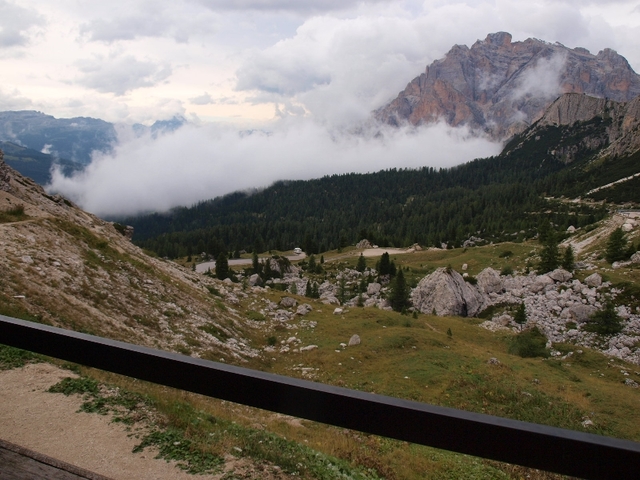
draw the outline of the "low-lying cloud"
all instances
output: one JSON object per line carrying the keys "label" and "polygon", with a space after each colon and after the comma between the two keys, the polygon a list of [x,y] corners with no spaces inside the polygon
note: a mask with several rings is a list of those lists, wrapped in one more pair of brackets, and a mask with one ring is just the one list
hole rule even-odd
{"label": "low-lying cloud", "polygon": [[199,127],[188,125],[176,131],[154,139],[147,137],[130,139],[117,145],[111,155],[95,154],[93,161],[84,171],[70,178],[55,169],[49,190],[61,193],[89,211],[102,216],[120,216],[155,211],[166,211],[176,206],[187,205],[236,191],[265,187],[278,180],[312,179],[331,174],[355,172],[372,172],[388,168],[420,167],[424,166],[449,167],[476,158],[498,154],[501,145],[471,135],[467,129],[457,129],[441,124],[415,129],[400,129],[378,126],[356,135],[328,128],[310,120],[300,121],[286,119],[272,131],[241,132],[228,128],[211,125]]}

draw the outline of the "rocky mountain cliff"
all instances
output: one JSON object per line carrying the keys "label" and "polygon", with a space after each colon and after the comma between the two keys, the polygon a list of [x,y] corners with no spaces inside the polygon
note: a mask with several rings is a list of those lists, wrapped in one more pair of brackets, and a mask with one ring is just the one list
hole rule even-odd
{"label": "rocky mountain cliff", "polygon": [[538,155],[568,164],[577,159],[588,159],[607,158],[611,160],[621,157],[628,157],[629,168],[621,171],[620,178],[631,173],[637,173],[638,168],[633,159],[633,155],[640,151],[640,96],[628,102],[622,102],[580,94],[564,94],[550,105],[539,120],[520,134],[514,136],[506,146],[503,153],[519,155],[534,145]]}
{"label": "rocky mountain cliff", "polygon": [[581,93],[626,103],[640,94],[640,76],[636,74],[625,59],[614,51],[607,48],[595,55],[583,48],[570,49],[558,43],[552,44],[536,39],[528,39],[522,42],[513,42],[510,33],[498,32],[478,41],[471,47],[456,45],[443,58],[429,65],[424,73],[414,79],[392,102],[376,111],[373,115],[380,121],[394,125],[406,123],[417,125],[443,120],[453,126],[465,125],[486,132],[496,139],[505,139],[520,132],[540,118],[550,104],[562,93]]}
{"label": "rocky mountain cliff", "polygon": [[[594,149],[600,146],[607,147],[598,155],[602,157],[609,155],[615,157],[634,154],[640,147],[640,97],[636,97],[628,102],[618,102],[608,99],[575,94],[565,94],[548,107],[544,114],[534,127],[557,126],[570,126],[580,122],[589,122],[599,118],[605,125],[603,143],[602,145],[593,145]],[[587,135],[582,141],[587,142],[590,140]],[[536,130],[535,128],[528,134],[533,134]]]}
{"label": "rocky mountain cliff", "polygon": [[222,299],[239,297],[243,292],[234,292],[234,287],[182,268],[171,262],[148,256],[130,242],[123,227],[100,219],[83,211],[62,197],[49,195],[31,179],[25,178],[6,164],[0,151],[0,293],[0,313],[115,339],[211,359],[240,362],[257,355],[247,338],[252,322],[222,303]]}

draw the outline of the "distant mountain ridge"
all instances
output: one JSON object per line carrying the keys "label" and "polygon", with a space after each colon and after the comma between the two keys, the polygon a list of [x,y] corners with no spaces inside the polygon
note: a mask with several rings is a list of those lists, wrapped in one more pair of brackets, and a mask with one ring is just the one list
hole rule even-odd
{"label": "distant mountain ridge", "polygon": [[75,172],[82,169],[82,165],[78,163],[62,159],[57,158],[52,155],[24,147],[11,142],[0,141],[0,148],[4,153],[4,159],[5,163],[19,172],[23,175],[32,179],[40,185],[46,185],[50,183],[51,179],[51,170],[54,165],[61,167],[62,171],[65,175],[71,175]]}
{"label": "distant mountain ridge", "polygon": [[56,157],[87,165],[91,160],[91,153],[95,150],[106,152],[110,150],[117,137],[116,130],[113,124],[102,120],[88,117],[63,118],[58,119],[50,115],[35,111],[6,111],[0,113],[0,140],[14,143],[40,152],[54,154]]}
{"label": "distant mountain ridge", "polygon": [[[118,137],[118,125],[106,121],[89,117],[58,118],[36,111],[5,111],[0,113],[0,141],[10,142],[63,159],[84,165],[89,164],[92,159],[91,155],[95,151],[106,153],[110,152]],[[151,127],[136,123],[130,127],[137,136],[146,134],[155,135],[162,132],[176,130],[186,123],[186,119],[180,116],[175,116],[170,119],[156,121]]]}
{"label": "distant mountain ridge", "polygon": [[409,83],[396,99],[374,112],[375,119],[393,125],[408,124],[419,125],[443,120],[453,126],[465,125],[485,132],[495,139],[503,140],[521,132],[542,116],[546,108],[562,93],[581,93],[622,102],[629,101],[640,94],[640,75],[636,74],[624,58],[611,49],[605,49],[594,55],[584,48],[571,49],[558,43],[553,44],[537,39],[528,39],[522,42],[512,42],[512,36],[505,32],[497,32],[477,41],[471,48],[464,45],[456,45],[441,59],[426,67],[426,71]]}

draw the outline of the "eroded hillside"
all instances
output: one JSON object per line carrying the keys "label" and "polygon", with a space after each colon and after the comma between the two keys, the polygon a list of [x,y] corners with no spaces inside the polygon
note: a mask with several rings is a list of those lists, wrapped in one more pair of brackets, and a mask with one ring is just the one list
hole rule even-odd
{"label": "eroded hillside", "polygon": [[41,187],[8,167],[0,157],[0,209],[2,216],[0,227],[0,267],[3,273],[0,279],[0,306],[4,313],[107,337],[208,358],[241,360],[257,355],[246,336],[252,322],[219,301],[225,287],[208,278],[182,268],[170,262],[148,256],[130,242],[125,230],[81,210],[63,197],[47,195]]}

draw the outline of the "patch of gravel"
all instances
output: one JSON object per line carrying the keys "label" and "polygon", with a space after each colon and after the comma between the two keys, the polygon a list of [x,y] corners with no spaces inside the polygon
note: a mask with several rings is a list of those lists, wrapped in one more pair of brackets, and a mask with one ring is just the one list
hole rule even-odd
{"label": "patch of gravel", "polygon": [[255,478],[273,479],[290,478],[273,466],[257,465],[249,459],[228,456],[222,473],[215,475],[190,475],[177,468],[174,463],[154,458],[158,451],[148,447],[141,453],[131,453],[140,440],[129,436],[125,426],[119,423],[111,423],[111,416],[78,412],[83,402],[81,395],[68,396],[50,393],[46,390],[64,378],[75,376],[72,372],[47,363],[39,363],[0,372],[0,438],[9,442],[110,478],[126,480],[135,479],[217,480],[228,476],[229,472]]}

